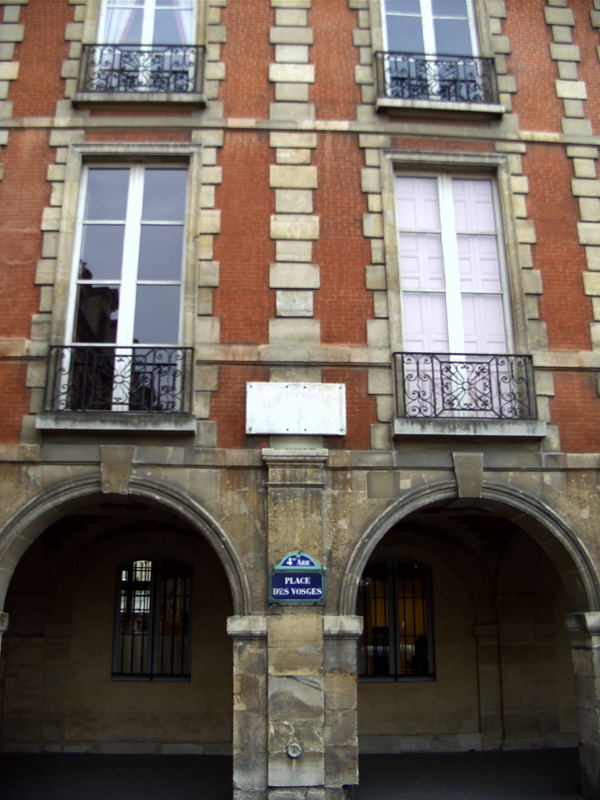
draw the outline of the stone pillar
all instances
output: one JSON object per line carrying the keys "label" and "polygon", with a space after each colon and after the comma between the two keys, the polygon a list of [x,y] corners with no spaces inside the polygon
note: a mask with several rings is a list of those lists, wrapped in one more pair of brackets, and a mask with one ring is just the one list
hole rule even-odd
{"label": "stone pillar", "polygon": [[267,744],[266,639],[267,629],[266,618],[262,616],[232,616],[227,621],[228,634],[233,638],[233,772],[234,800],[264,800],[267,790]]}
{"label": "stone pillar", "polygon": [[[360,631],[360,620],[354,617],[326,616],[323,605],[271,604],[267,619],[268,753],[268,799],[273,800],[335,800],[348,796],[348,785],[357,782],[356,660],[356,639]],[[330,525],[325,468],[329,452],[322,449],[290,449],[264,449],[263,456],[268,469],[267,496],[268,539],[267,548],[269,567],[277,564],[288,552],[304,551],[322,564],[326,561],[325,535]]]}
{"label": "stone pillar", "polygon": [[483,749],[496,749],[500,747],[504,737],[502,707],[502,695],[499,642],[499,628],[497,624],[476,624],[475,633],[477,653],[480,711],[482,744]]}
{"label": "stone pillar", "polygon": [[324,681],[325,703],[325,762],[326,784],[328,791],[328,800],[349,796],[351,791],[350,787],[358,782],[357,669],[357,640],[362,631],[363,619],[357,616],[328,616],[324,617]]}
{"label": "stone pillar", "polygon": [[575,678],[579,751],[583,797],[587,800],[597,800],[600,796],[600,612],[570,614],[567,618],[567,628],[570,638]]}

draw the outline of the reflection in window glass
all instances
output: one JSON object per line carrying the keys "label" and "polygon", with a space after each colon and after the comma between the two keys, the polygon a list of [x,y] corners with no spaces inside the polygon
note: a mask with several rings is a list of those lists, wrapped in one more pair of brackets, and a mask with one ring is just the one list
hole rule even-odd
{"label": "reflection in window glass", "polygon": [[142,344],[176,344],[179,337],[180,286],[174,286],[142,285],[138,288],[134,329],[134,342]]}
{"label": "reflection in window glass", "polygon": [[126,216],[129,174],[129,169],[91,169],[88,173],[88,183],[84,216],[87,220],[124,220]]}
{"label": "reflection in window glass", "polygon": [[146,169],[142,216],[143,221],[183,221],[185,217],[185,193],[187,173],[184,169],[153,169]]}

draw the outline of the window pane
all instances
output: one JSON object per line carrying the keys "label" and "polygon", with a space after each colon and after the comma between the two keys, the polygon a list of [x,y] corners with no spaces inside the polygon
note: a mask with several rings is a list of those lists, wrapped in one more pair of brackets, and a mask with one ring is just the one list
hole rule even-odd
{"label": "window pane", "polygon": [[139,44],[142,40],[142,33],[144,0],[107,0],[106,14],[104,28],[101,37],[104,42],[112,44]]}
{"label": "window pane", "polygon": [[180,286],[143,286],[138,287],[137,293],[134,329],[134,342],[142,344],[177,344],[179,340],[179,320]]}
{"label": "window pane", "polygon": [[154,26],[153,42],[157,44],[193,44],[193,10],[190,3],[179,0],[163,0],[157,3]]}
{"label": "window pane", "polygon": [[145,174],[142,219],[146,221],[183,221],[185,217],[185,194],[187,171],[175,169],[171,170],[163,169],[146,169]]}
{"label": "window pane", "polygon": [[425,52],[421,19],[417,17],[387,16],[388,51],[392,51],[420,54]]}
{"label": "window pane", "polygon": [[420,15],[420,0],[386,0],[385,5],[386,12],[394,12]]}
{"label": "window pane", "polygon": [[432,5],[433,16],[442,16],[467,17],[468,13],[467,4],[466,0],[433,0]]}
{"label": "window pane", "polygon": [[463,322],[465,334],[465,352],[472,353],[499,353],[506,352],[506,335],[502,299],[502,295],[487,295],[467,294],[462,297],[463,315]]}
{"label": "window pane", "polygon": [[75,324],[73,340],[77,342],[95,343],[93,342],[112,343],[116,342],[119,300],[119,287],[91,284],[83,284],[79,286]]}
{"label": "window pane", "polygon": [[437,182],[436,178],[400,177],[396,181],[398,224],[401,230],[439,231],[441,224],[440,218]]}
{"label": "window pane", "polygon": [[87,225],[83,228],[80,266],[78,278],[82,280],[120,280],[123,253],[124,225]]}
{"label": "window pane", "polygon": [[458,243],[460,278],[460,287],[462,291],[482,291],[501,292],[500,268],[496,236],[458,236]]}
{"label": "window pane", "polygon": [[436,52],[440,54],[457,55],[472,55],[472,46],[469,25],[467,20],[438,19],[434,21]]}
{"label": "window pane", "polygon": [[458,233],[496,233],[496,224],[492,188],[491,182],[486,180],[476,180],[454,179],[452,183],[452,192],[456,225]]}
{"label": "window pane", "polygon": [[179,280],[181,275],[182,253],[182,238],[183,230],[181,226],[143,225],[141,233],[138,275],[138,280]]}
{"label": "window pane", "polygon": [[400,260],[402,289],[444,289],[445,285],[441,237],[439,235],[402,233],[400,240]]}
{"label": "window pane", "polygon": [[403,334],[403,350],[413,352],[448,352],[449,348],[447,317],[445,295],[434,293],[404,292],[402,296]]}
{"label": "window pane", "polygon": [[129,178],[129,169],[90,169],[88,173],[87,194],[84,215],[85,220],[124,220],[126,216]]}

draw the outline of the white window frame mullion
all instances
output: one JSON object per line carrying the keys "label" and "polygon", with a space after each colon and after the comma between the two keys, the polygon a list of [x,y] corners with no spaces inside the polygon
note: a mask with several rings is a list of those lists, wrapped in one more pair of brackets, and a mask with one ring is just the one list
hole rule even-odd
{"label": "white window frame mullion", "polygon": [[436,55],[435,34],[433,20],[433,13],[431,0],[420,0],[421,16],[423,36],[425,55]]}
{"label": "white window frame mullion", "polygon": [[155,12],[156,8],[156,0],[145,0],[144,4],[142,30],[142,44],[147,45],[151,45],[153,40],[153,36],[156,16]]}
{"label": "white window frame mullion", "polygon": [[448,175],[439,175],[438,180],[438,192],[441,227],[443,261],[445,281],[445,297],[447,317],[449,353],[463,353],[465,344],[460,285],[460,275],[458,245],[452,191],[452,177]]}
{"label": "white window frame mullion", "polygon": [[139,164],[130,168],[128,199],[123,247],[123,257],[121,267],[121,294],[119,304],[119,314],[117,330],[116,345],[131,345],[133,341],[134,322],[141,228],[141,223],[144,181],[144,167]]}

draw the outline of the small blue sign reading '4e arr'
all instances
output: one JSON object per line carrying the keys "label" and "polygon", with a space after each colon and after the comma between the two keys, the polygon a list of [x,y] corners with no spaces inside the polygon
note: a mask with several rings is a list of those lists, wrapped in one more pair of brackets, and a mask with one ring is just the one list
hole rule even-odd
{"label": "small blue sign reading '4e arr'", "polygon": [[279,563],[270,569],[270,579],[269,602],[274,603],[290,603],[319,604],[325,602],[325,570],[317,561],[307,554],[299,552],[292,552],[283,557]]}

